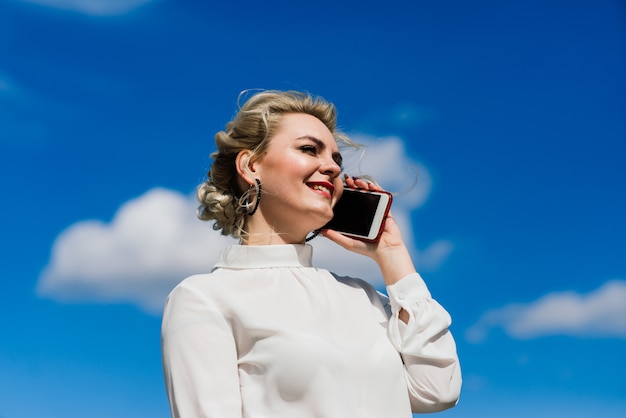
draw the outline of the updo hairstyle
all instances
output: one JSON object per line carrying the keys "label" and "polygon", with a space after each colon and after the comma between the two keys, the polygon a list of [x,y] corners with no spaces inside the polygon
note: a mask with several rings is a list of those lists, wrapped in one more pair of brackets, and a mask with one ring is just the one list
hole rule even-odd
{"label": "updo hairstyle", "polygon": [[238,154],[244,150],[251,150],[251,160],[261,158],[267,150],[270,140],[278,129],[282,114],[291,113],[304,113],[316,117],[326,126],[339,144],[358,146],[337,129],[336,110],[334,105],[320,97],[316,97],[304,92],[264,90],[253,95],[242,105],[233,119],[226,124],[226,129],[217,133],[215,139],[217,150],[211,154],[213,162],[207,174],[207,180],[199,186],[197,193],[200,204],[197,213],[198,218],[204,221],[214,220],[213,229],[220,230],[222,235],[230,235],[238,239],[245,235],[246,203],[250,195],[255,196],[258,190],[254,185],[249,190],[241,190],[238,184],[238,175],[235,162]]}

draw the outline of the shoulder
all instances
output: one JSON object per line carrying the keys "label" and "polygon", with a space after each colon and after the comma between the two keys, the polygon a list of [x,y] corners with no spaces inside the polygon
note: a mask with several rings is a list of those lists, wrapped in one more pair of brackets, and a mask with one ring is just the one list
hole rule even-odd
{"label": "shoulder", "polygon": [[222,292],[219,288],[224,286],[226,274],[219,272],[212,272],[210,273],[196,274],[188,277],[179,282],[170,292],[166,300],[166,307],[171,306],[195,304],[209,306],[214,306],[216,300]]}
{"label": "shoulder", "polygon": [[348,276],[340,276],[331,272],[329,273],[340,283],[346,286],[361,290],[365,293],[371,304],[380,309],[385,311],[389,315],[391,311],[390,310],[389,300],[387,296],[376,290],[374,286],[365,280]]}
{"label": "shoulder", "polygon": [[210,293],[215,291],[220,287],[229,282],[225,279],[231,279],[235,276],[237,272],[227,271],[220,269],[215,269],[213,272],[207,273],[195,274],[187,277],[178,283],[173,289],[170,294],[174,294],[183,290],[202,293]]}
{"label": "shoulder", "polygon": [[196,323],[200,321],[215,321],[223,324],[228,316],[229,309],[225,302],[228,298],[224,297],[225,291],[221,289],[226,281],[220,278],[225,275],[213,272],[209,273],[192,275],[179,282],[170,292],[165,302],[162,317],[162,332],[175,330],[187,324]]}

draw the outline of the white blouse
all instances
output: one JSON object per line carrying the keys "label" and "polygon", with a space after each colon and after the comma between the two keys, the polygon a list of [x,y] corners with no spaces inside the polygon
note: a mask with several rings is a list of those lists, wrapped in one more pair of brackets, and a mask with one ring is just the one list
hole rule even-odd
{"label": "white blouse", "polygon": [[[212,273],[192,276],[181,282],[169,295],[163,315],[162,332],[162,350],[166,387],[173,417],[196,418],[204,417],[331,418],[369,417],[376,418],[408,418],[413,412],[428,412],[446,409],[455,405],[460,392],[461,376],[454,340],[449,330],[450,316],[431,296],[423,280],[415,273],[388,287],[389,299],[362,280],[336,276],[325,270],[311,267],[312,247],[308,245],[235,246],[226,249]],[[407,325],[397,317],[401,307],[408,311],[410,319]]]}

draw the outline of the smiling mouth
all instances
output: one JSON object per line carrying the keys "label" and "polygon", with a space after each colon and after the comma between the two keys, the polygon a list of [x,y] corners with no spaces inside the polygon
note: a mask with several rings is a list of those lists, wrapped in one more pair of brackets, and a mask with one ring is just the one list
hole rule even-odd
{"label": "smiling mouth", "polygon": [[323,194],[330,198],[331,198],[334,192],[334,188],[331,184],[327,183],[309,183],[308,186],[315,191],[321,192]]}

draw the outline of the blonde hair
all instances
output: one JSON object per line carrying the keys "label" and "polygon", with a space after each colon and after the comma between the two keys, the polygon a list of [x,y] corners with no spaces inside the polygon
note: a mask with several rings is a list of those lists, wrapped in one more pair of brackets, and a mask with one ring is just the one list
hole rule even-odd
{"label": "blonde hair", "polygon": [[238,239],[246,234],[245,228],[246,208],[250,195],[254,196],[259,191],[254,186],[244,192],[238,185],[238,175],[235,164],[237,155],[242,151],[247,150],[251,151],[251,159],[262,157],[267,149],[269,142],[278,129],[282,114],[291,113],[304,113],[316,117],[326,126],[339,144],[358,147],[355,143],[337,129],[336,110],[334,105],[320,97],[297,91],[285,91],[265,90],[254,94],[241,106],[233,119],[227,123],[224,131],[217,132],[214,139],[218,150],[211,154],[213,162],[207,174],[207,180],[198,187],[197,196],[200,202],[197,213],[198,218],[204,221],[214,220],[213,229],[220,230],[222,235],[230,235]]}

